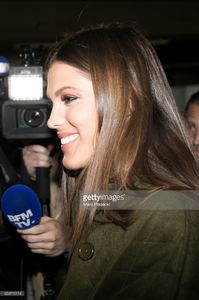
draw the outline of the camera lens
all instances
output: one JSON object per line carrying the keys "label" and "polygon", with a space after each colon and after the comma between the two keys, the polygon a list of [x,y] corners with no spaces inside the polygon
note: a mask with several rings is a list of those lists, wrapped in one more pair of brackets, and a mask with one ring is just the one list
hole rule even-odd
{"label": "camera lens", "polygon": [[27,109],[24,113],[24,122],[30,127],[38,127],[42,125],[45,121],[45,116],[42,110],[34,109]]}

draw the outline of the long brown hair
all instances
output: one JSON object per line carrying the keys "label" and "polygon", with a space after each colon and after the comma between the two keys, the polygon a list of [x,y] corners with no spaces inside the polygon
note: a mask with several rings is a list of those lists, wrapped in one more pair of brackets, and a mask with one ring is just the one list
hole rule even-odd
{"label": "long brown hair", "polygon": [[[188,188],[193,189],[198,188],[198,169],[186,138],[184,127],[169,85],[164,72],[154,49],[140,31],[130,24],[116,24],[100,25],[82,30],[68,36],[53,49],[48,62],[48,69],[55,61],[61,61],[82,70],[90,75],[94,90],[99,117],[99,134],[96,147],[93,156],[84,171],[83,191],[105,191],[109,189],[110,180],[113,180],[117,187],[121,189],[135,189],[137,177],[142,182],[148,183],[151,188]],[[95,210],[88,210],[80,206],[74,237],[76,242],[85,224],[91,224],[95,214]],[[112,213],[112,220],[116,222]]]}

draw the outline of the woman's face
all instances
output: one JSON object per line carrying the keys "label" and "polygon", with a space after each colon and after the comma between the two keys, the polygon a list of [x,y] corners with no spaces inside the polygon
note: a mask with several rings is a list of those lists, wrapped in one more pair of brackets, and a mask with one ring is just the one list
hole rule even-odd
{"label": "woman's face", "polygon": [[63,153],[63,165],[67,168],[73,170],[85,167],[91,158],[95,147],[98,128],[98,116],[96,108],[95,98],[92,83],[89,77],[82,71],[63,62],[55,62],[50,68],[48,74],[47,93],[52,102],[52,111],[48,121],[48,127],[56,130],[61,143],[61,149]]}

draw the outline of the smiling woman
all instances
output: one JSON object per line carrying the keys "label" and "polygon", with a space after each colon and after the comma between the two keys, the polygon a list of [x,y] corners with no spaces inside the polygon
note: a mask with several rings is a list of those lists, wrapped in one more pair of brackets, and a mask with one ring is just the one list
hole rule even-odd
{"label": "smiling woman", "polygon": [[63,152],[63,164],[66,168],[74,170],[85,167],[92,155],[94,150],[97,131],[98,121],[97,112],[94,93],[91,80],[80,70],[62,62],[56,62],[50,69],[48,75],[48,85],[47,92],[53,104],[51,115],[48,121],[48,126],[53,129],[57,129],[57,134],[61,141],[61,148]]}
{"label": "smiling woman", "polygon": [[[60,205],[61,215],[59,220],[42,218],[39,225],[21,232],[32,252],[53,256],[67,251],[69,255],[69,266],[58,299],[83,300],[119,299],[146,300],[197,300],[199,292],[199,204],[194,192],[199,188],[199,179],[198,168],[186,138],[184,126],[178,111],[164,72],[153,48],[149,42],[132,24],[122,24],[117,23],[87,28],[68,36],[55,47],[50,54],[47,66],[48,94],[52,102],[52,110],[47,126],[56,130],[61,142],[61,148],[63,152],[63,201]],[[121,205],[116,204],[118,198]]]}

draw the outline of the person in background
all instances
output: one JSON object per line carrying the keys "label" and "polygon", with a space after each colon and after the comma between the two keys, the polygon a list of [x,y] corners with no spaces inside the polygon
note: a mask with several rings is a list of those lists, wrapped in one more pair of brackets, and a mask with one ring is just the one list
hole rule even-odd
{"label": "person in background", "polygon": [[[26,178],[28,179],[26,182],[24,175],[24,183],[29,184],[36,190],[35,182],[36,180],[36,168],[39,167],[53,167],[51,174],[51,182],[50,180],[52,196],[51,197],[51,210],[51,215],[42,217],[41,221],[46,227],[47,231],[45,232],[46,242],[44,247],[41,252],[43,254],[50,257],[55,257],[60,255],[64,253],[68,242],[68,238],[63,234],[65,226],[59,219],[63,212],[63,211],[60,199],[59,178],[55,177],[56,172],[55,169],[60,167],[56,165],[59,159],[58,160],[55,154],[54,158],[51,156],[52,152],[55,147],[51,144],[46,147],[38,144],[26,145],[22,150],[22,158],[28,175]],[[34,252],[40,254],[40,251],[36,251]]]}
{"label": "person in background", "polygon": [[[22,152],[22,158],[24,167],[22,173],[26,176],[23,176],[24,182],[26,184],[33,188],[37,192],[37,181],[36,168],[40,167],[49,169],[50,182],[49,180],[50,187],[49,214],[46,218],[46,220],[51,220],[49,217],[57,218],[61,213],[60,196],[60,174],[58,164],[59,158],[59,154],[56,150],[53,144],[45,146],[41,144],[30,144],[23,147]],[[45,299],[51,299],[53,294],[57,294],[60,288],[60,282],[63,276],[63,268],[66,263],[66,259],[62,255],[46,260],[41,257],[37,257],[37,254],[31,257],[35,262],[36,267],[31,278],[34,296],[35,300],[39,299],[46,294],[50,294],[49,298],[45,296]]]}
{"label": "person in background", "polygon": [[53,145],[50,144],[46,147],[42,145],[36,144],[32,144],[34,145],[30,145],[23,147],[22,152],[22,158],[23,160],[29,176],[30,178],[31,179],[35,181],[36,179],[36,167],[44,167],[48,168],[52,166],[52,160],[51,152],[53,149]]}
{"label": "person in background", "polygon": [[59,155],[60,153],[55,148],[53,144],[49,144],[48,146],[44,146],[40,144],[31,144],[23,147],[22,152],[22,158],[25,169],[23,173],[27,173],[26,174],[23,179],[24,183],[25,183],[31,186],[36,190],[36,168],[39,167],[49,168],[50,176],[50,208],[51,216],[55,217],[60,214],[59,195],[60,178]]}
{"label": "person in background", "polygon": [[[156,53],[150,43],[133,24],[114,23],[93,26],[68,35],[52,49],[47,64],[47,93],[52,102],[52,111],[47,125],[56,131],[61,143],[63,171],[62,185],[63,193],[62,214],[59,219],[43,217],[38,225],[26,230],[17,230],[32,252],[52,257],[65,252],[69,253],[68,266],[60,293],[56,299],[85,300],[117,299],[148,300],[198,300],[199,290],[199,210],[188,209],[190,204],[197,207],[198,197],[194,197],[199,185],[199,173],[195,158],[190,150],[183,121],[179,114],[169,85]],[[97,201],[89,202],[97,193],[102,196],[106,195],[119,196],[121,192],[124,198],[121,203]]]}
{"label": "person in background", "polygon": [[185,110],[184,116],[185,116],[186,125],[188,133],[188,137],[191,145],[192,150],[198,162],[199,160],[199,91],[198,91],[191,96],[186,105]]}

